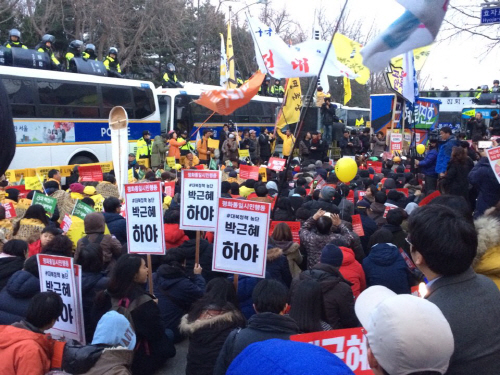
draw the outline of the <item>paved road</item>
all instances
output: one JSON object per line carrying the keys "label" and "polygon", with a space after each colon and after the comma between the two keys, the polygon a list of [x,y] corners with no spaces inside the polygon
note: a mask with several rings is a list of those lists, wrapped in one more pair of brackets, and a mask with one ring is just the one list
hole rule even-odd
{"label": "paved road", "polygon": [[163,369],[159,370],[155,375],[185,375],[186,361],[189,340],[187,339],[182,342],[176,345],[177,352],[175,358],[169,359]]}

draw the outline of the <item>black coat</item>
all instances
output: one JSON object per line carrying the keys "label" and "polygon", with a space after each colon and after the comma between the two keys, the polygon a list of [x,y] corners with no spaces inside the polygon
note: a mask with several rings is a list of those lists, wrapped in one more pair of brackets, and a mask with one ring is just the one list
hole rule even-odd
{"label": "black coat", "polygon": [[294,320],[286,315],[280,315],[268,312],[253,315],[248,322],[247,328],[240,330],[235,330],[231,332],[226,340],[218,357],[214,371],[214,375],[224,375],[232,362],[244,349],[253,343],[276,338],[276,339],[289,340],[290,336],[299,333],[299,328]]}
{"label": "black coat", "polygon": [[285,285],[289,288],[293,279],[291,275],[287,257],[283,254],[283,250],[278,247],[273,247],[268,249],[267,253],[266,272],[266,279],[272,279],[277,280]]}
{"label": "black coat", "polygon": [[27,310],[33,296],[40,292],[40,283],[38,278],[29,272],[21,269],[11,276],[6,286],[0,293],[0,325],[9,325],[19,321],[26,317]]}
{"label": "black coat", "polygon": [[108,277],[101,273],[82,272],[82,283],[81,287],[82,291],[82,301],[86,342],[91,343],[96,326],[91,317],[93,307],[97,293],[106,289],[108,285],[109,279]]}
{"label": "black coat", "polygon": [[261,135],[260,133],[258,140],[260,148],[260,157],[263,159],[268,159],[271,155],[271,143],[268,135],[262,133]]}
{"label": "black coat", "polygon": [[340,211],[337,206],[332,203],[331,201],[327,201],[321,198],[317,199],[319,200],[312,200],[303,204],[302,207],[306,209],[308,209],[311,214],[312,215],[316,213],[320,208],[328,212],[338,214]]}
{"label": "black coat", "polygon": [[475,218],[481,215],[485,212],[484,211],[496,205],[500,198],[500,185],[490,164],[488,158],[484,157],[477,163],[469,174],[468,178],[470,183],[477,189],[479,193],[476,204]]}
{"label": "black coat", "polygon": [[497,116],[497,117],[490,120],[490,127],[494,129],[491,130],[491,135],[494,136],[500,136],[500,116]]}
{"label": "black coat", "polygon": [[7,257],[0,258],[0,290],[6,286],[9,279],[14,273],[22,269],[24,264],[25,259],[18,257],[11,256]]}
{"label": "black coat", "polygon": [[322,160],[322,157],[324,149],[324,143],[326,143],[322,140],[318,140],[314,143],[311,139],[310,146],[310,151],[309,158],[316,161],[317,160]]}
{"label": "black coat", "polygon": [[463,196],[468,202],[469,190],[469,184],[468,180],[469,168],[466,164],[461,164],[450,162],[445,176],[442,182],[443,191],[447,194]]}
{"label": "black coat", "polygon": [[111,234],[115,236],[118,240],[123,245],[127,243],[127,233],[126,220],[122,216],[117,213],[112,213],[102,212],[105,219],[106,224]]}

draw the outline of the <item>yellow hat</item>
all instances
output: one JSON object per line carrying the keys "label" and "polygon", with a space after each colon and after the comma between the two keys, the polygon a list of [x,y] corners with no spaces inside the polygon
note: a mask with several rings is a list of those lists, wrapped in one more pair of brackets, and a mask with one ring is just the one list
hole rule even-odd
{"label": "yellow hat", "polygon": [[392,160],[394,161],[392,162],[399,163],[401,162],[401,157],[397,156],[395,156]]}
{"label": "yellow hat", "polygon": [[83,194],[89,195],[93,195],[96,194],[96,190],[95,187],[91,186],[86,186],[83,191]]}

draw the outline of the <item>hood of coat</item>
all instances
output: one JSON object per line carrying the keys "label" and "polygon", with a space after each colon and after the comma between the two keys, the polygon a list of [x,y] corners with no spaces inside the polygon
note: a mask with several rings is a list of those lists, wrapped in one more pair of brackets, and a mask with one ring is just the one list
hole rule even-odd
{"label": "hood of coat", "polygon": [[105,229],[105,220],[103,215],[99,212],[94,212],[86,215],[84,221],[85,233],[87,234],[100,233],[104,233]]}
{"label": "hood of coat", "polygon": [[382,243],[374,245],[371,249],[369,254],[367,257],[377,265],[382,266],[387,266],[391,265],[397,261],[401,256],[399,250],[395,245],[388,243]]}
{"label": "hood of coat", "polygon": [[169,243],[175,244],[182,240],[185,236],[185,232],[179,228],[179,224],[174,223],[176,224],[164,224],[165,234],[165,241]]}
{"label": "hood of coat", "polygon": [[104,212],[102,213],[105,219],[105,222],[108,224],[112,222],[123,220],[125,220],[125,218],[121,216],[121,215],[117,213],[108,212]]}
{"label": "hood of coat", "polygon": [[340,272],[336,267],[329,265],[320,263],[315,265],[312,269],[302,272],[299,276],[299,280],[314,280],[320,283],[322,286],[323,293],[324,292],[331,289],[341,282],[345,282],[349,285],[353,285],[343,277]]}
{"label": "hood of coat", "polygon": [[179,264],[162,264],[157,270],[156,275],[160,278],[159,282],[164,286],[169,286],[172,282],[176,283],[178,278],[185,278],[185,272]]}
{"label": "hood of coat", "polygon": [[384,204],[376,202],[372,202],[370,206],[370,210],[376,214],[383,214],[385,210],[386,206]]}
{"label": "hood of coat", "polygon": [[478,236],[478,243],[477,254],[474,260],[473,266],[486,254],[488,250],[494,247],[500,246],[500,221],[491,216],[486,215],[479,218],[474,222]]}
{"label": "hood of coat", "polygon": [[343,257],[342,266],[348,266],[356,262],[355,255],[352,249],[345,247],[340,247],[341,251],[342,249]]}
{"label": "hood of coat", "polygon": [[275,241],[273,240],[275,246],[280,248],[283,250],[283,254],[286,255],[292,254],[300,250],[300,245],[291,241]]}
{"label": "hood of coat", "polygon": [[12,326],[8,325],[0,326],[0,349],[4,350],[9,348],[24,341],[28,343],[36,342],[41,349],[46,353],[49,358],[51,357],[51,345],[49,341],[44,334],[34,332],[25,327],[22,321],[21,323],[16,323],[16,326]]}
{"label": "hood of coat", "polygon": [[277,247],[269,247],[267,251],[267,260],[268,262],[272,262],[276,260],[282,256],[283,255],[283,251],[281,248]]}
{"label": "hood of coat", "polygon": [[81,282],[82,294],[87,293],[93,289],[106,289],[109,278],[102,274],[98,273],[82,272],[82,278]]}
{"label": "hood of coat", "polygon": [[100,358],[92,369],[97,374],[101,374],[114,373],[113,369],[119,366],[123,366],[130,367],[133,361],[134,351],[121,347],[115,348],[105,348],[102,353]]}
{"label": "hood of coat", "polygon": [[249,319],[248,324],[248,328],[256,329],[260,331],[290,334],[295,334],[299,332],[299,328],[294,320],[287,315],[281,315],[268,312],[263,313],[258,313],[254,315]]}
{"label": "hood of coat", "polygon": [[40,284],[39,279],[29,272],[24,270],[20,270],[13,274],[9,280],[5,288],[9,294],[15,298],[31,298],[36,294],[40,292]]}
{"label": "hood of coat", "polygon": [[226,311],[220,310],[214,310],[209,314],[204,314],[202,319],[201,317],[194,321],[190,322],[188,319],[188,314],[184,315],[179,326],[180,330],[183,334],[191,335],[197,331],[203,329],[208,329],[220,324],[223,325],[233,325],[234,323],[243,322],[246,320],[239,311],[235,310]]}
{"label": "hood of coat", "polygon": [[24,259],[20,257],[13,256],[9,256],[7,257],[1,257],[0,260],[0,278],[4,279],[9,277],[17,271],[21,270],[23,267],[25,259]]}

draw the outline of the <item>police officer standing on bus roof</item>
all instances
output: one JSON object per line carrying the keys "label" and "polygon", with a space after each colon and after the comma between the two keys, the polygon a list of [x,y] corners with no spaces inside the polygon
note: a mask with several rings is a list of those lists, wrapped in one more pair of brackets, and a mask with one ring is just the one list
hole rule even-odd
{"label": "police officer standing on bus roof", "polygon": [[137,144],[136,159],[146,159],[144,158],[150,159],[151,155],[152,147],[153,143],[151,139],[151,135],[149,131],[148,130],[144,130],[143,132],[143,136],[137,141]]}
{"label": "police officer standing on bus roof", "polygon": [[65,56],[66,64],[66,69],[71,71],[76,72],[76,67],[75,63],[72,59],[81,57],[81,49],[84,43],[80,40],[74,40],[69,44],[68,51]]}
{"label": "police officer standing on bus roof", "polygon": [[9,40],[3,45],[7,48],[19,48],[28,49],[28,48],[25,44],[21,42],[21,32],[17,29],[11,29],[9,32]]}
{"label": "police officer standing on bus roof", "polygon": [[266,77],[258,91],[258,95],[265,96],[269,96],[270,94],[269,90],[271,79],[269,76],[266,76]]}
{"label": "police officer standing on bus roof", "polygon": [[88,43],[87,43],[85,47],[85,49],[83,53],[82,52],[82,57],[87,60],[97,60],[96,48],[94,44]]}
{"label": "police officer standing on bus roof", "polygon": [[62,69],[62,65],[59,61],[55,56],[54,54],[53,47],[55,43],[55,38],[54,36],[49,34],[45,34],[35,48],[38,52],[45,53],[48,55],[51,61],[52,65],[52,69],[60,70]]}
{"label": "police officer standing on bus roof", "polygon": [[120,65],[118,59],[118,49],[112,46],[109,50],[108,54],[104,60],[103,61],[104,66],[105,66],[108,71],[108,75],[110,76],[117,77],[121,78],[122,77],[121,73],[122,73]]}
{"label": "police officer standing on bus roof", "polygon": [[279,79],[275,79],[275,84],[269,88],[269,90],[270,96],[282,98],[284,97],[284,89],[282,85],[281,84],[281,80]]}
{"label": "police officer standing on bus roof", "polygon": [[166,72],[163,76],[162,85],[163,88],[183,88],[183,86],[179,83],[175,73],[175,68],[174,64],[170,63],[168,63],[166,68]]}

